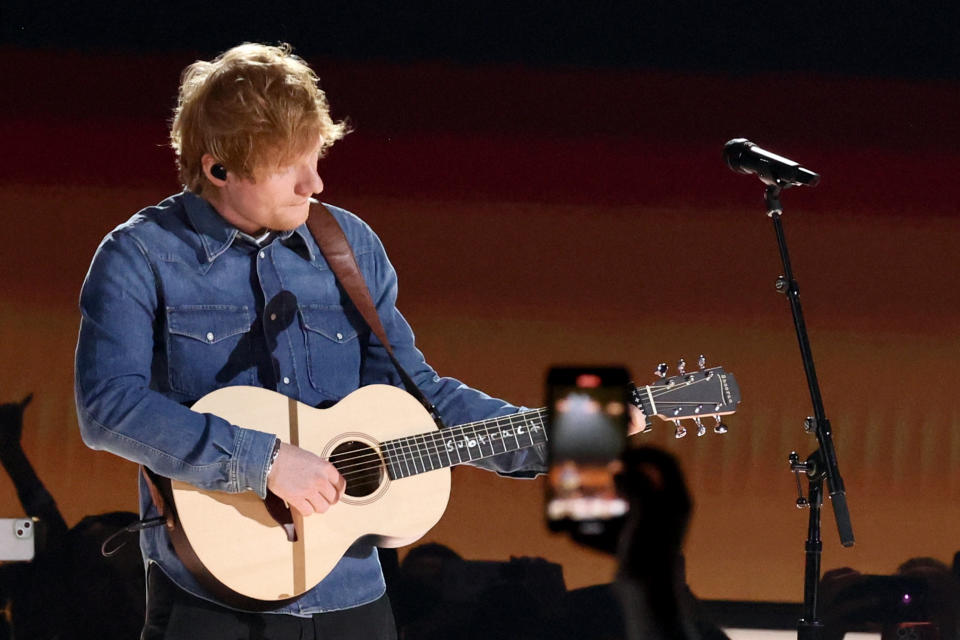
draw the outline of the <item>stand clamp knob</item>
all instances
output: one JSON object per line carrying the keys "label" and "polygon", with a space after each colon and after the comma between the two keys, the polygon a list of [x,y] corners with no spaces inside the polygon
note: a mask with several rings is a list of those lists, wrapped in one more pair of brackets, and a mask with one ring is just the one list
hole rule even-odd
{"label": "stand clamp knob", "polygon": [[789,456],[788,460],[790,464],[791,471],[795,474],[796,484],[797,482],[798,497],[796,504],[797,508],[801,509],[809,507],[809,501],[803,494],[800,478],[801,471],[805,475],[809,473],[810,465],[805,462],[800,462],[798,452],[792,451]]}

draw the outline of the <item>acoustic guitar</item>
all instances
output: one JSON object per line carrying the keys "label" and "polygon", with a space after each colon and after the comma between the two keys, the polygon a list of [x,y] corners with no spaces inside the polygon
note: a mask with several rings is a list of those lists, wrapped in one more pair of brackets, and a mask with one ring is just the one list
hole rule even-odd
{"label": "acoustic guitar", "polygon": [[[347,481],[344,496],[324,514],[303,518],[272,494],[264,501],[251,491],[233,494],[199,489],[184,482],[159,480],[172,540],[179,557],[201,582],[226,602],[248,609],[274,608],[299,596],[320,582],[358,539],[381,547],[398,547],[417,541],[439,521],[449,500],[451,467],[546,443],[546,408],[440,429],[420,403],[405,391],[388,385],[372,385],[358,389],[328,409],[315,409],[273,391],[238,385],[215,390],[195,403],[192,410],[219,416],[234,424],[275,433],[281,440],[306,449],[333,463]],[[726,431],[718,417],[734,412],[741,398],[734,376],[717,367],[662,379],[650,385],[631,389],[632,403],[646,415],[674,421],[693,419],[701,434],[706,430],[700,419],[716,417],[716,432]]]}

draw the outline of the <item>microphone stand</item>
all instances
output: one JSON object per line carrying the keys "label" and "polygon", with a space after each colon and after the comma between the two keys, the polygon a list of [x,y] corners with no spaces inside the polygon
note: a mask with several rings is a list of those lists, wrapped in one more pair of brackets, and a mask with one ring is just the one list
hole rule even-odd
{"label": "microphone stand", "polygon": [[[767,184],[765,195],[767,214],[773,223],[784,271],[776,280],[776,290],[788,297],[812,402],[814,415],[805,419],[804,430],[817,436],[819,448],[802,463],[796,451],[789,455],[790,468],[796,475],[799,496],[796,504],[800,508],[809,507],[808,535],[805,546],[805,567],[803,612],[798,624],[798,640],[822,640],[824,628],[819,618],[819,588],[822,546],[820,521],[824,479],[826,480],[842,546],[849,547],[855,543],[843,481],[840,474],[833,442],[830,424],[825,415],[800,302],[797,283],[793,276],[781,219],[783,211],[779,196],[791,183],[764,179]],[[808,477],[808,495],[804,498],[800,481],[801,472]]]}

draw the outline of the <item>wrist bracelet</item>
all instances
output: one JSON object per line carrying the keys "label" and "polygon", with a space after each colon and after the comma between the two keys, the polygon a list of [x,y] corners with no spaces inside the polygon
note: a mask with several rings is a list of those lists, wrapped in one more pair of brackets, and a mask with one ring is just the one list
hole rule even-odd
{"label": "wrist bracelet", "polygon": [[281,440],[278,438],[276,438],[268,463],[266,468],[266,472],[265,477],[269,477],[269,475],[275,462],[278,457],[280,450],[281,444]]}

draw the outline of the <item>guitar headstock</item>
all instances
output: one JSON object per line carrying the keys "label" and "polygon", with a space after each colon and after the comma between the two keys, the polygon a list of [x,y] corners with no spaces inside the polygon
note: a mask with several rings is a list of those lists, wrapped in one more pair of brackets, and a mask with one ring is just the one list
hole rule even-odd
{"label": "guitar headstock", "polygon": [[631,388],[631,401],[646,417],[645,433],[651,430],[650,417],[655,416],[666,421],[672,421],[675,426],[675,437],[680,438],[686,435],[687,431],[681,421],[690,419],[696,427],[698,436],[705,435],[707,427],[702,420],[711,416],[714,420],[713,430],[717,433],[726,433],[727,429],[719,417],[734,413],[740,400],[739,388],[733,375],[724,371],[722,367],[704,368],[704,357],[700,356],[700,370],[686,373],[684,360],[680,360],[677,375],[667,377],[665,363],[658,366],[655,372],[661,378],[648,386]]}

